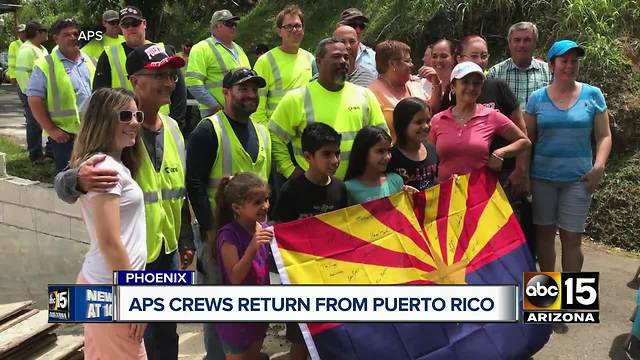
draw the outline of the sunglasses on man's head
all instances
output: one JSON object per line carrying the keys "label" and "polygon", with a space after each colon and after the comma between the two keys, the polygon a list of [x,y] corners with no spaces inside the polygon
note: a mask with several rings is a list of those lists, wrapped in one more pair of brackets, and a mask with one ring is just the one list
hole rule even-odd
{"label": "sunglasses on man's head", "polygon": [[124,27],[122,28],[136,27],[141,26],[139,25],[143,22],[140,20],[125,20],[121,22],[120,21],[120,26]]}
{"label": "sunglasses on man's head", "polygon": [[140,111],[121,110],[119,113],[119,118],[120,122],[127,123],[131,121],[134,116],[135,118],[138,123],[142,123],[144,119],[144,112]]}
{"label": "sunglasses on man's head", "polygon": [[234,21],[224,21],[223,23],[226,27],[235,28],[237,27],[237,23]]}

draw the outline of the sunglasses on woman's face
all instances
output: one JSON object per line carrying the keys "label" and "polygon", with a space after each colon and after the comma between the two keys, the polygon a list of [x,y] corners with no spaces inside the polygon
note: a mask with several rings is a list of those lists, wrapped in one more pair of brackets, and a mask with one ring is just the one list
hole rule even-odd
{"label": "sunglasses on woman's face", "polygon": [[140,111],[121,110],[119,113],[119,118],[120,122],[127,123],[131,121],[134,116],[135,118],[138,123],[142,123],[144,119],[144,112]]}

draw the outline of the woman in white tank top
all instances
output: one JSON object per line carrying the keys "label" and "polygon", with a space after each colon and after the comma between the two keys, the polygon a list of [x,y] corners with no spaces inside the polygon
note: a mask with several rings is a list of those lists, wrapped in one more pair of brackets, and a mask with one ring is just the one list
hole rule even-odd
{"label": "woman in white tank top", "polygon": [[[91,243],[78,278],[77,283],[102,284],[112,284],[113,270],[143,270],[146,262],[146,229],[143,196],[142,190],[134,180],[132,175],[138,168],[140,151],[138,147],[143,145],[138,134],[144,115],[138,108],[133,94],[127,90],[121,89],[102,88],[96,91],[90,98],[71,157],[71,165],[76,167],[92,155],[101,153],[106,155],[106,159],[95,166],[118,171],[118,183],[112,188],[103,192],[88,192],[80,197],[81,209]],[[84,352],[87,359],[147,359],[143,339],[145,324],[103,324],[84,324],[85,342]]]}

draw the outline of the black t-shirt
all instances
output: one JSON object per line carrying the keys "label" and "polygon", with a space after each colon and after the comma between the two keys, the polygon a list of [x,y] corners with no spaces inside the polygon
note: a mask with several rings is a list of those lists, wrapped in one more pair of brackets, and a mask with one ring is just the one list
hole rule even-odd
{"label": "black t-shirt", "polygon": [[317,185],[308,180],[303,174],[294,179],[286,181],[282,186],[278,201],[274,214],[275,220],[279,222],[286,222],[313,216],[346,207],[348,203],[346,185],[340,180],[332,176],[329,185],[321,186]]}
{"label": "black t-shirt", "polygon": [[[482,91],[477,100],[478,103],[490,108],[497,110],[506,116],[510,118],[513,112],[518,109],[519,103],[517,98],[506,82],[498,79],[485,79],[483,86]],[[443,97],[441,107],[441,112],[452,106],[456,105],[456,96],[448,90]],[[501,137],[496,137],[493,141],[490,147],[490,153],[497,149],[505,146],[510,143]],[[503,169],[507,170],[511,170],[515,168],[515,158],[507,158],[503,164]]]}
{"label": "black t-shirt", "polygon": [[391,151],[391,159],[386,170],[399,174],[403,179],[405,184],[413,187],[421,191],[433,186],[437,183],[437,168],[438,160],[435,146],[431,144],[426,144],[427,155],[422,161],[415,161],[408,158],[401,152],[397,146],[394,146]]}

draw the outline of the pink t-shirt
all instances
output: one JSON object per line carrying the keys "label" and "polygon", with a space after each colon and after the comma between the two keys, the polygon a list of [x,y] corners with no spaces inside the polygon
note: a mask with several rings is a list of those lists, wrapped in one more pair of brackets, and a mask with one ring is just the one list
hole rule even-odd
{"label": "pink t-shirt", "polygon": [[475,115],[462,126],[458,125],[452,113],[452,107],[435,115],[430,123],[432,127],[429,136],[430,140],[435,143],[438,157],[440,162],[438,178],[440,182],[446,181],[454,174],[462,175],[485,166],[488,160],[490,145],[495,135],[504,136],[508,129],[515,126],[511,120],[499,112],[477,103]]}
{"label": "pink t-shirt", "polygon": [[414,80],[410,80],[405,83],[405,91],[402,97],[398,98],[393,95],[385,82],[380,79],[375,79],[368,87],[376,97],[381,107],[383,114],[391,133],[394,143],[395,141],[395,133],[393,125],[393,111],[398,102],[407,97],[417,97],[425,101],[428,101],[429,97],[419,81]]}

